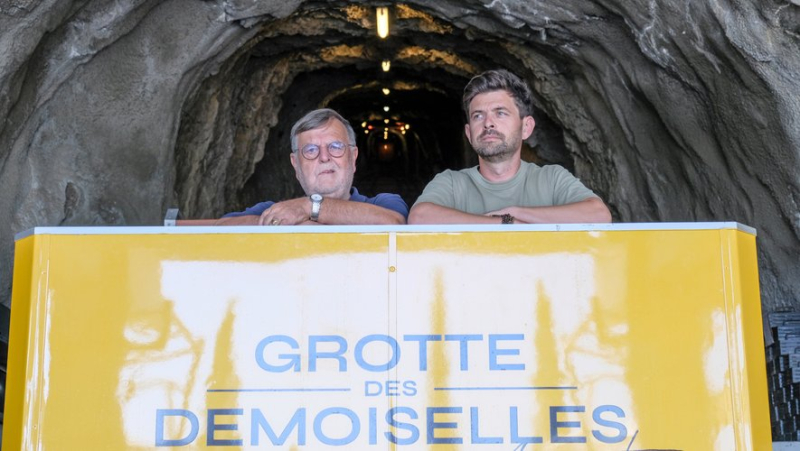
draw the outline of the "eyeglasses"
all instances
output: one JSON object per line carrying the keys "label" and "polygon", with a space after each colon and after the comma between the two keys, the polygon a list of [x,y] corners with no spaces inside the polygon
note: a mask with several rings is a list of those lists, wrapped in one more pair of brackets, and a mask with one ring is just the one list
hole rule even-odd
{"label": "eyeglasses", "polygon": [[[346,149],[351,146],[340,141],[334,141],[326,145],[327,151],[332,157],[337,158],[343,156]],[[315,144],[306,144],[300,151],[304,158],[311,160],[318,158],[320,154],[321,147]]]}

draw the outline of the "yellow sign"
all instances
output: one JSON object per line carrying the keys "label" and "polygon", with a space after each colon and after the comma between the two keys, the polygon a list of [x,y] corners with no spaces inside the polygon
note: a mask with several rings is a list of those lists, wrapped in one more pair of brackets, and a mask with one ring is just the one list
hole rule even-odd
{"label": "yellow sign", "polygon": [[238,447],[248,449],[429,449],[763,450],[771,447],[754,233],[733,223],[682,225],[456,227],[350,227],[268,228],[152,228],[38,229],[17,240],[3,449],[81,450]]}

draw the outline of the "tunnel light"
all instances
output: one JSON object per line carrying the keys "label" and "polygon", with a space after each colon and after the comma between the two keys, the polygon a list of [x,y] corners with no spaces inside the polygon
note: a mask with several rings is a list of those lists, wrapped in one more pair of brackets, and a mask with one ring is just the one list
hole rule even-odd
{"label": "tunnel light", "polygon": [[388,60],[384,60],[381,65],[382,69],[384,72],[388,72],[390,70],[391,66],[391,62]]}
{"label": "tunnel light", "polygon": [[383,88],[382,90],[383,94],[388,96],[390,93],[391,92],[389,88]]}
{"label": "tunnel light", "polygon": [[408,130],[410,129],[410,124],[405,124],[405,129]]}
{"label": "tunnel light", "polygon": [[366,128],[367,126],[367,122],[365,121],[361,123],[362,128]]}
{"label": "tunnel light", "polygon": [[365,129],[365,131],[364,129],[365,134],[369,134],[370,132],[370,131]]}
{"label": "tunnel light", "polygon": [[389,33],[389,14],[388,7],[378,7],[376,9],[377,29],[377,33],[380,38],[384,39],[388,37]]}
{"label": "tunnel light", "polygon": [[389,112],[390,108],[389,106],[384,106],[383,109],[385,112]]}
{"label": "tunnel light", "polygon": [[387,124],[391,121],[388,119],[384,119],[384,123]]}

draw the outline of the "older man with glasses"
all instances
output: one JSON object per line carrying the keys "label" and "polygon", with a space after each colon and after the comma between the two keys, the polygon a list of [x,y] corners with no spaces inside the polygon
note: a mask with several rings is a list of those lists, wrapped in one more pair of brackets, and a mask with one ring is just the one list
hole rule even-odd
{"label": "older man with glasses", "polygon": [[319,109],[308,113],[295,124],[291,131],[291,148],[290,161],[295,170],[296,177],[307,196],[278,202],[261,202],[241,212],[229,213],[217,221],[217,225],[282,225],[315,224],[358,225],[369,224],[405,224],[408,213],[408,207],[401,197],[395,194],[382,193],[370,198],[361,194],[352,185],[358,151],[355,142],[355,133],[347,120],[332,109]]}

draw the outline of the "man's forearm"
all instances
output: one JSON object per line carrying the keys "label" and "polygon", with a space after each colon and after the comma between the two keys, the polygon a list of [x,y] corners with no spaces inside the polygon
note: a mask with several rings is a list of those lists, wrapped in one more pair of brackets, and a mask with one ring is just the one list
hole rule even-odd
{"label": "man's forearm", "polygon": [[422,202],[416,204],[411,210],[409,216],[409,224],[500,224],[500,218],[479,215],[475,215],[458,210],[428,202]]}
{"label": "man's forearm", "polygon": [[215,225],[314,225],[322,224],[333,225],[354,225],[405,224],[405,217],[401,214],[392,210],[367,203],[354,201],[349,201],[332,198],[327,198],[322,202],[317,222],[310,221],[311,203],[307,197],[303,197],[275,203],[260,215],[253,215],[239,216],[219,219]]}
{"label": "man's forearm", "polygon": [[406,220],[401,214],[392,210],[368,203],[330,198],[325,198],[321,205],[318,221],[319,224],[338,225],[377,225],[386,224],[390,225],[401,224],[405,224]]}
{"label": "man's forearm", "polygon": [[218,219],[214,225],[221,226],[250,225],[258,225],[259,216],[255,215],[246,215],[244,216],[238,216]]}
{"label": "man's forearm", "polygon": [[602,200],[596,197],[592,197],[575,203],[557,206],[541,207],[510,207],[494,213],[506,212],[523,222],[533,224],[578,223],[607,223],[611,222],[611,215],[608,209]]}

